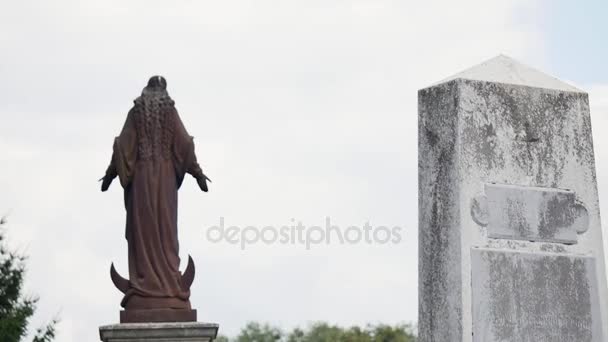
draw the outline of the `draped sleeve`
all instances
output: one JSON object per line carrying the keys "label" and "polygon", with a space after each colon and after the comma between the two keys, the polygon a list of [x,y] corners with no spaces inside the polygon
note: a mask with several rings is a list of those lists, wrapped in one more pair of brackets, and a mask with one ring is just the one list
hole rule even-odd
{"label": "draped sleeve", "polygon": [[195,178],[203,177],[203,173],[196,159],[193,137],[189,135],[176,110],[172,111],[174,125],[173,158],[176,174],[178,188],[182,184],[185,174],[190,173]]}
{"label": "draped sleeve", "polygon": [[119,136],[114,139],[113,152],[111,167],[113,166],[123,188],[126,188],[131,182],[133,178],[135,169],[135,165],[137,158],[137,133],[135,123],[135,113],[134,109],[131,109],[128,114],[122,130]]}

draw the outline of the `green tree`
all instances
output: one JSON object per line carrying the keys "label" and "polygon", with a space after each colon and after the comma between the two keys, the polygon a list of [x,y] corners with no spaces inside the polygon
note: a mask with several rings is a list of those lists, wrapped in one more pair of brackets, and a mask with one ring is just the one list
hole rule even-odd
{"label": "green tree", "polygon": [[[0,218],[0,341],[5,342],[18,342],[28,334],[28,324],[36,309],[38,298],[33,296],[27,296],[22,293],[22,289],[26,268],[25,262],[27,257],[7,248],[5,240],[5,218]],[[33,342],[48,342],[52,341],[55,335],[55,327],[58,320],[54,320],[44,327],[37,329],[33,338]]]}
{"label": "green tree", "polygon": [[320,322],[311,325],[306,331],[298,328],[293,330],[287,338],[287,342],[415,342],[415,338],[414,329],[409,325],[399,325],[394,327],[387,325],[369,325],[364,329],[355,326],[345,329],[335,326],[329,325],[326,323]]}
{"label": "green tree", "polygon": [[415,342],[415,337],[414,328],[408,324],[404,324],[398,325],[394,327],[387,325],[380,324],[376,326],[371,327],[371,334],[374,342]]}
{"label": "green tree", "polygon": [[322,322],[310,324],[306,329],[296,328],[287,334],[283,333],[279,328],[273,327],[267,324],[262,325],[258,323],[250,323],[244,328],[236,339],[229,339],[224,337],[217,342],[226,342],[230,341],[239,342],[338,342],[415,342],[415,337],[414,328],[410,325],[405,324],[394,326],[381,324],[377,325],[369,325],[364,328],[355,326],[345,329],[338,326],[332,325]]}
{"label": "green tree", "polygon": [[261,324],[253,322],[248,323],[246,327],[242,329],[240,333],[235,340],[235,342],[274,342],[281,341],[283,337],[283,332],[279,329],[275,327],[272,327],[267,324]]}
{"label": "green tree", "polygon": [[[345,337],[345,332],[341,327],[333,326],[323,322],[318,322],[313,324],[305,331],[298,328],[294,329],[289,335],[287,339],[288,342],[309,342],[313,341],[318,342],[326,342],[343,341]],[[354,342],[365,341],[363,340],[351,340]],[[350,337],[354,337],[356,335],[352,333]]]}

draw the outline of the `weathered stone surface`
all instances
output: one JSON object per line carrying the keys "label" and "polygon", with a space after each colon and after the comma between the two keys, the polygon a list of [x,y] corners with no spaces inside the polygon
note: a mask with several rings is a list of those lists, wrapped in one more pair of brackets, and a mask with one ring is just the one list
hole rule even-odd
{"label": "weathered stone surface", "polygon": [[460,209],[455,205],[459,200],[458,188],[453,186],[457,181],[458,174],[453,171],[457,168],[456,149],[458,90],[456,82],[450,83],[429,89],[419,96],[419,156],[425,156],[419,158],[419,317],[419,330],[422,336],[427,336],[427,341],[458,341],[462,333],[462,305],[461,292],[462,282],[460,269],[461,247],[461,232],[457,227],[460,220]]}
{"label": "weathered stone surface", "polygon": [[548,253],[517,252],[482,248],[473,248],[471,252],[472,264],[473,342],[494,342],[511,341],[534,342],[538,341],[555,342],[603,342],[600,314],[595,261],[593,257],[587,257]]}
{"label": "weathered stone surface", "polygon": [[[592,140],[588,97],[586,93],[503,56],[464,72],[444,82],[419,91],[419,338],[420,342],[451,341],[472,341],[473,331],[471,249],[479,247],[535,253],[550,252],[565,255],[586,255],[595,258],[594,268],[599,316],[592,316],[594,322],[600,319],[603,336],[608,336],[608,294]],[[516,222],[498,222],[506,217],[499,210],[504,206],[480,200],[479,195],[487,195],[485,185],[491,183],[517,185],[512,194],[502,198],[516,198],[515,203],[524,203],[520,192],[539,197],[532,208],[512,209],[531,229],[525,230]],[[585,206],[565,215],[558,208],[570,207],[574,199]],[[553,196],[554,207],[541,196]],[[519,293],[525,296],[527,289],[520,288]],[[547,341],[551,341],[551,332],[547,332]],[[544,215],[553,211],[558,215]]]}
{"label": "weathered stone surface", "polygon": [[588,225],[588,215],[584,206],[577,201],[575,192],[565,189],[548,188],[498,184],[485,184],[485,195],[474,198],[472,204],[471,213],[475,222],[482,226],[487,226],[487,234],[489,238],[522,240],[573,244],[577,243],[577,234],[586,232]]}
{"label": "weathered stone surface", "polygon": [[219,327],[217,324],[194,322],[186,323],[127,323],[103,326],[99,328],[101,341],[106,342],[208,342],[212,341],[216,338]]}

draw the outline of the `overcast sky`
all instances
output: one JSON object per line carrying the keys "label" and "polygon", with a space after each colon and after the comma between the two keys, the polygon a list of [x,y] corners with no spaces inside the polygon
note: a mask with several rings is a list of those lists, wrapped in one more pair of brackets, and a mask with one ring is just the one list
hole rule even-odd
{"label": "overcast sky", "polygon": [[[121,294],[113,287],[108,272],[112,261],[123,275],[127,274],[122,190],[116,181],[108,193],[100,193],[97,179],[102,176],[110,157],[113,137],[119,133],[129,108],[150,75],[164,74],[185,126],[196,139],[198,158],[212,182],[209,193],[201,193],[189,177],[180,192],[179,224],[182,258],[191,253],[198,268],[191,299],[201,321],[220,322],[222,333],[232,335],[249,320],[266,321],[288,328],[321,319],[342,325],[417,321],[417,90],[501,53],[561,78],[590,92],[602,212],[608,212],[608,135],[602,134],[608,127],[608,49],[606,44],[605,1],[578,3],[522,0],[512,1],[465,0],[456,1],[326,0],[118,1],[2,1],[0,7],[0,149],[0,212],[10,212],[8,230],[10,243],[30,255],[26,292],[42,296],[33,326],[60,315],[58,342],[97,341],[99,325],[117,322]],[[365,224],[403,227],[401,244],[316,245],[311,247],[257,244],[244,250],[228,243],[214,244],[205,239],[205,230],[224,218],[226,225],[257,226],[291,224],[293,219],[307,225],[324,225],[326,215],[340,227]]]}

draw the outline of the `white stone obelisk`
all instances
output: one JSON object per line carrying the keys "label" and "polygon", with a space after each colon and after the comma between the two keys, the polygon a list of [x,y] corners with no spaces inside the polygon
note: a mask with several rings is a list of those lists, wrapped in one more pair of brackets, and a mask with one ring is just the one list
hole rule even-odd
{"label": "white stone obelisk", "polygon": [[608,341],[608,295],[588,97],[584,92],[502,55],[432,86],[419,90],[419,342],[485,342],[512,341],[595,342]]}

